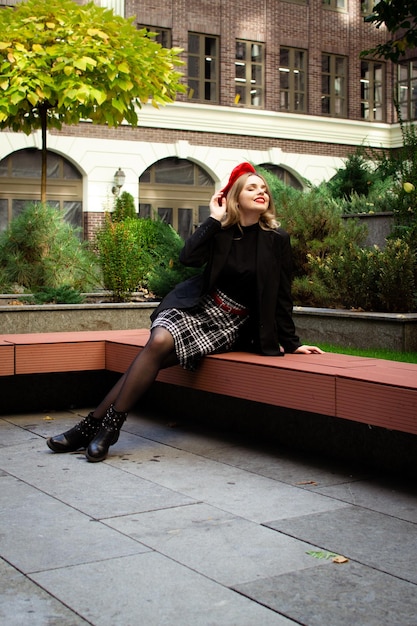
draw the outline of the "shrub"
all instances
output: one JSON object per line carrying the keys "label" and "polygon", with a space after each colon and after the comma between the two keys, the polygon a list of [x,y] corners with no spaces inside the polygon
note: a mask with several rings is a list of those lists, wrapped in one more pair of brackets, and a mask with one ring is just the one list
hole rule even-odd
{"label": "shrub", "polygon": [[268,172],[263,172],[270,186],[278,218],[283,227],[290,233],[292,243],[294,266],[294,277],[310,276],[311,271],[308,259],[310,253],[323,259],[327,254],[342,250],[353,242],[358,244],[364,241],[366,234],[366,227],[353,220],[343,220],[340,203],[331,198],[327,189],[320,187],[305,191],[300,191],[285,185]]}
{"label": "shrub", "polygon": [[326,302],[332,301],[334,307],[343,307],[351,309],[361,309],[370,311],[403,312],[411,311],[415,305],[415,286],[413,273],[414,261],[414,254],[406,242],[399,239],[388,242],[384,251],[375,246],[371,248],[362,248],[353,244],[339,254],[335,253],[322,258],[313,255],[309,256],[312,277],[310,285],[311,289],[311,299],[315,301],[315,306],[328,306],[320,303],[321,293],[326,293]]}
{"label": "shrub", "polygon": [[136,213],[134,203],[134,199],[131,194],[127,192],[123,192],[120,196],[118,196],[115,202],[115,209],[112,215],[112,222],[119,222],[129,218],[136,218]]}
{"label": "shrub", "polygon": [[113,223],[108,219],[105,226],[97,235],[99,257],[103,273],[105,287],[113,292],[114,297],[119,300],[128,299],[131,293],[139,288],[146,288],[153,292],[156,297],[162,298],[179,282],[197,272],[182,265],[179,261],[179,253],[183,245],[183,240],[172,227],[158,219],[148,219],[127,219],[122,222]]}
{"label": "shrub", "polygon": [[36,291],[48,287],[56,288],[65,285],[80,291],[86,291],[98,283],[98,272],[96,258],[84,243],[80,242],[76,229],[64,221],[59,211],[47,204],[32,203],[27,205],[21,214],[12,221],[9,227],[0,237],[0,262],[2,281],[7,285],[18,284],[31,291]]}
{"label": "shrub", "polygon": [[138,289],[140,283],[144,276],[147,266],[145,249],[138,245],[135,229],[136,220],[128,219],[118,222],[113,222],[107,213],[104,227],[98,231],[96,236],[99,262],[102,270],[104,287],[113,293],[114,300],[123,301],[129,298],[130,294]]}
{"label": "shrub", "polygon": [[375,181],[376,176],[374,168],[370,162],[365,157],[362,149],[358,149],[354,154],[349,155],[345,162],[343,167],[338,169],[335,175],[327,184],[328,187],[333,197],[345,199],[349,200],[353,194],[368,196]]}
{"label": "shrub", "polygon": [[85,301],[80,292],[67,285],[62,285],[61,287],[53,288],[46,288],[36,292],[32,296],[29,301],[38,304],[52,303],[57,304],[79,304]]}

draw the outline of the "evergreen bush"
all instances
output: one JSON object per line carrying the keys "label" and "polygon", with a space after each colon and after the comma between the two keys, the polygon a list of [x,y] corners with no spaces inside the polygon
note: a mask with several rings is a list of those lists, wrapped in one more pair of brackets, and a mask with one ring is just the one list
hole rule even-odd
{"label": "evergreen bush", "polygon": [[331,302],[333,307],[338,307],[371,311],[382,311],[392,313],[412,311],[416,304],[416,296],[413,270],[414,266],[414,255],[409,245],[401,239],[387,241],[387,247],[382,250],[377,247],[365,248],[352,244],[342,251],[330,254],[323,258],[309,254],[309,262],[311,270],[310,300],[320,307],[322,293],[325,292],[327,302]]}
{"label": "evergreen bush", "polygon": [[118,196],[115,202],[115,208],[112,217],[112,222],[119,222],[129,218],[136,218],[136,213],[134,203],[134,198],[130,193],[126,192],[122,192],[120,196]]}
{"label": "evergreen bush", "polygon": [[121,301],[128,299],[134,291],[142,288],[152,291],[156,297],[162,298],[179,282],[196,272],[183,266],[179,261],[179,253],[183,246],[183,240],[173,228],[159,219],[126,219],[121,222],[113,222],[108,217],[105,226],[97,235],[97,241],[99,258],[103,273],[104,286],[113,293],[115,299]]}
{"label": "evergreen bush", "polygon": [[137,290],[144,276],[148,264],[146,259],[147,255],[146,249],[138,245],[135,229],[136,220],[129,218],[125,220],[113,222],[107,213],[104,226],[97,232],[96,237],[99,262],[102,270],[104,287],[111,292],[116,301],[124,301],[130,298],[131,293]]}
{"label": "evergreen bush", "polygon": [[37,203],[29,203],[18,217],[13,219],[7,230],[0,235],[0,278],[5,286],[17,284],[28,291],[35,292],[45,288],[58,288],[65,285],[79,291],[86,291],[92,287],[96,287],[99,281],[99,275],[96,257],[78,237],[77,230],[65,222],[60,212],[47,204]]}

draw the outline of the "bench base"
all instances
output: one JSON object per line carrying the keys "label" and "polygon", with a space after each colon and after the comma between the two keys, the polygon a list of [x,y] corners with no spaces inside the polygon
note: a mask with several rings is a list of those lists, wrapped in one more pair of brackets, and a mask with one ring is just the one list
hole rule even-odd
{"label": "bench base", "polygon": [[[303,461],[308,456],[309,460],[328,458],[332,463],[348,464],[356,472],[372,469],[412,476],[416,474],[417,464],[417,436],[335,417],[287,408],[279,407],[160,382],[156,382],[131,413],[152,415],[156,417],[165,416],[168,425],[196,429],[203,427],[222,434],[236,445],[242,444],[267,446],[272,454],[299,454]],[[54,411],[71,409],[86,410],[96,406],[120,375],[106,370],[95,371],[34,374],[0,378],[0,393],[3,414],[43,412],[53,414]],[[305,478],[314,481],[314,476],[309,476]],[[124,428],[129,429],[129,421]],[[60,425],[56,422],[58,433]]]}

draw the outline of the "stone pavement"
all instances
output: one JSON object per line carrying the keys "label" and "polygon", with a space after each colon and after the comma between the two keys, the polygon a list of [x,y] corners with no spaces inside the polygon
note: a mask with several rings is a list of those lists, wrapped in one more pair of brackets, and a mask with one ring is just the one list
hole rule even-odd
{"label": "stone pavement", "polygon": [[[256,442],[233,438],[229,433],[211,432],[199,424],[169,423],[169,419],[134,413],[126,422],[119,441],[104,463],[89,464],[82,453],[61,455],[50,452],[44,438],[70,428],[84,412],[14,415],[0,418],[0,589],[0,623],[9,626],[163,626],[289,626],[296,623],[311,626],[417,626],[417,492],[405,479],[351,468]],[[331,554],[346,557],[347,563],[334,563]]]}

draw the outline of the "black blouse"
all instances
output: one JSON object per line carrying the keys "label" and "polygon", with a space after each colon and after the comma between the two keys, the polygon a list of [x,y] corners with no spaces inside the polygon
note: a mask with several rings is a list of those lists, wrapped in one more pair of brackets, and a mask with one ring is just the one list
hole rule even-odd
{"label": "black blouse", "polygon": [[217,281],[217,287],[230,297],[243,306],[253,310],[256,302],[255,298],[256,292],[256,258],[259,227],[257,223],[251,226],[241,227],[235,226],[231,249],[229,253],[227,261]]}

